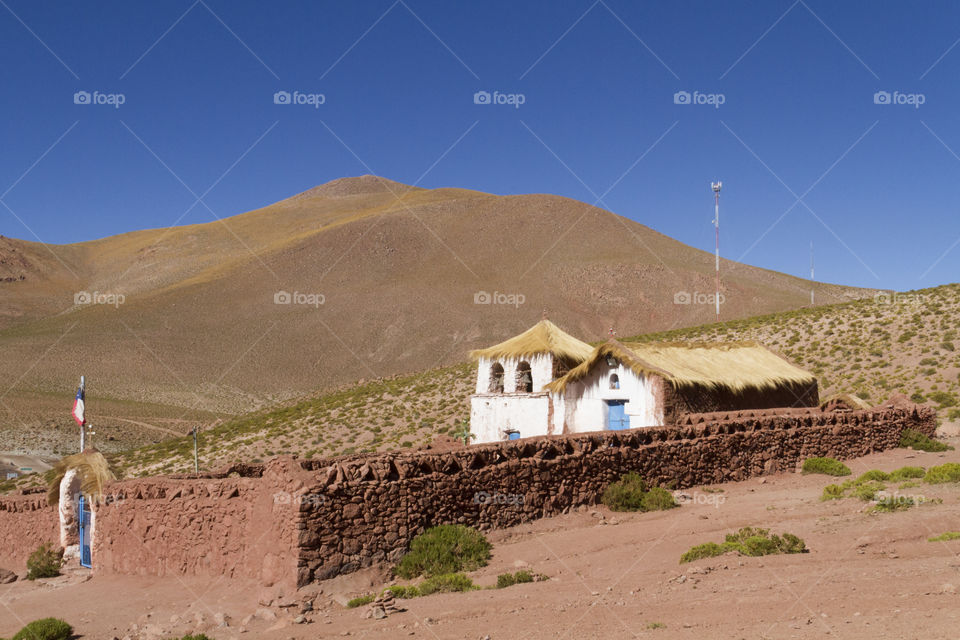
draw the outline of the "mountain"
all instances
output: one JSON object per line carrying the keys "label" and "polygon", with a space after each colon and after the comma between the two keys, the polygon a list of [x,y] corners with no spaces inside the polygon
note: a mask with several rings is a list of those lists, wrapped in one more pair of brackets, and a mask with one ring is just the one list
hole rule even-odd
{"label": "mountain", "polygon": [[[258,210],[207,224],[139,231],[77,244],[48,246],[9,238],[0,239],[0,374],[10,388],[0,399],[6,417],[1,447],[56,453],[73,444],[75,430],[67,412],[80,373],[87,375],[89,416],[99,431],[94,441],[109,450],[154,441],[202,424],[345,384],[463,362],[466,350],[496,343],[533,325],[545,310],[557,325],[585,340],[603,339],[612,326],[620,336],[697,325],[714,319],[714,306],[701,298],[714,288],[714,256],[683,244],[638,223],[575,200],[549,195],[498,196],[464,189],[420,189],[373,176],[338,179]],[[725,260],[721,264],[724,320],[799,308],[808,304],[811,286],[819,303],[836,303],[874,295],[874,291],[817,283]]]}

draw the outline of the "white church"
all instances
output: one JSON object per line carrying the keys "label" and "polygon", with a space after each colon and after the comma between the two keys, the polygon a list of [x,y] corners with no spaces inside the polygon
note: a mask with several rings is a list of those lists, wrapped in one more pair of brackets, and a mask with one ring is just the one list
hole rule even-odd
{"label": "white church", "polygon": [[474,444],[547,435],[648,427],[677,423],[684,415],[707,412],[819,405],[817,378],[757,343],[665,343],[643,342],[622,343],[611,339],[595,348],[568,334],[546,318],[523,333],[491,347],[470,352],[478,364],[476,391],[471,397],[470,427]]}

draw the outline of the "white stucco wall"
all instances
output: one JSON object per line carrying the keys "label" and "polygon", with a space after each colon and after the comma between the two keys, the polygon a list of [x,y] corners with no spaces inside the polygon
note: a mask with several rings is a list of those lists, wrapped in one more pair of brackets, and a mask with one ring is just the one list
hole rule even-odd
{"label": "white stucco wall", "polygon": [[[625,400],[625,413],[630,417],[630,428],[658,426],[664,423],[663,406],[658,406],[653,389],[653,381],[643,376],[639,376],[620,363],[611,367],[601,360],[595,364],[589,375],[579,381],[568,384],[564,394],[564,430],[556,432],[574,433],[603,430],[607,428],[608,409],[607,400]],[[610,389],[610,374],[619,375],[620,389]]]}
{"label": "white stucco wall", "polygon": [[[514,393],[516,389],[516,382],[517,368],[521,361],[517,359],[503,359],[494,361],[484,358],[479,358],[476,385],[476,394],[488,394],[492,365],[498,361],[504,369],[504,393]],[[540,392],[546,384],[552,381],[552,375],[553,359],[551,354],[537,354],[521,360],[530,364],[533,384],[533,392]]]}
{"label": "white stucco wall", "polygon": [[524,393],[522,394],[478,394],[471,397],[471,417],[470,421],[471,431],[475,436],[470,442],[474,443],[498,442],[507,439],[506,430],[517,430],[522,438],[548,434],[551,399],[549,393]]}

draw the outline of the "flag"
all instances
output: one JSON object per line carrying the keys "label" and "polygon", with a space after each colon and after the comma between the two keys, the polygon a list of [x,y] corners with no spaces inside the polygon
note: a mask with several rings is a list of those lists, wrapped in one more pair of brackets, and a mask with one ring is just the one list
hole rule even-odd
{"label": "flag", "polygon": [[76,422],[82,427],[85,423],[85,418],[84,414],[85,408],[85,387],[83,379],[81,379],[81,383],[78,389],[72,411],[72,415]]}

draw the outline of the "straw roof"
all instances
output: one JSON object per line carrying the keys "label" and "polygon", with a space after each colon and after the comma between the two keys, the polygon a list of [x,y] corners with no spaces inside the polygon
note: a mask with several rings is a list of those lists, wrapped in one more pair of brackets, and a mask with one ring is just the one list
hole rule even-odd
{"label": "straw roof", "polygon": [[60,487],[61,481],[70,469],[77,469],[81,484],[81,494],[97,501],[101,498],[104,486],[109,482],[117,480],[104,457],[99,451],[87,449],[87,451],[62,458],[53,467],[48,486],[48,502],[51,506],[59,503]]}
{"label": "straw roof", "polygon": [[551,354],[558,357],[567,358],[579,363],[588,358],[593,350],[591,346],[568,334],[548,320],[544,319],[526,331],[508,340],[488,348],[470,351],[470,356],[477,359],[484,358],[492,360],[527,357],[537,354]]}
{"label": "straw roof", "polygon": [[815,376],[795,366],[758,343],[746,342],[714,343],[622,343],[611,340],[596,348],[589,358],[560,378],[545,386],[549,391],[562,392],[568,383],[583,379],[599,359],[612,355],[639,375],[645,376],[654,375],[661,376],[676,388],[705,387],[713,389],[725,389],[738,393],[750,389],[767,390],[786,384],[809,384],[816,381]]}

